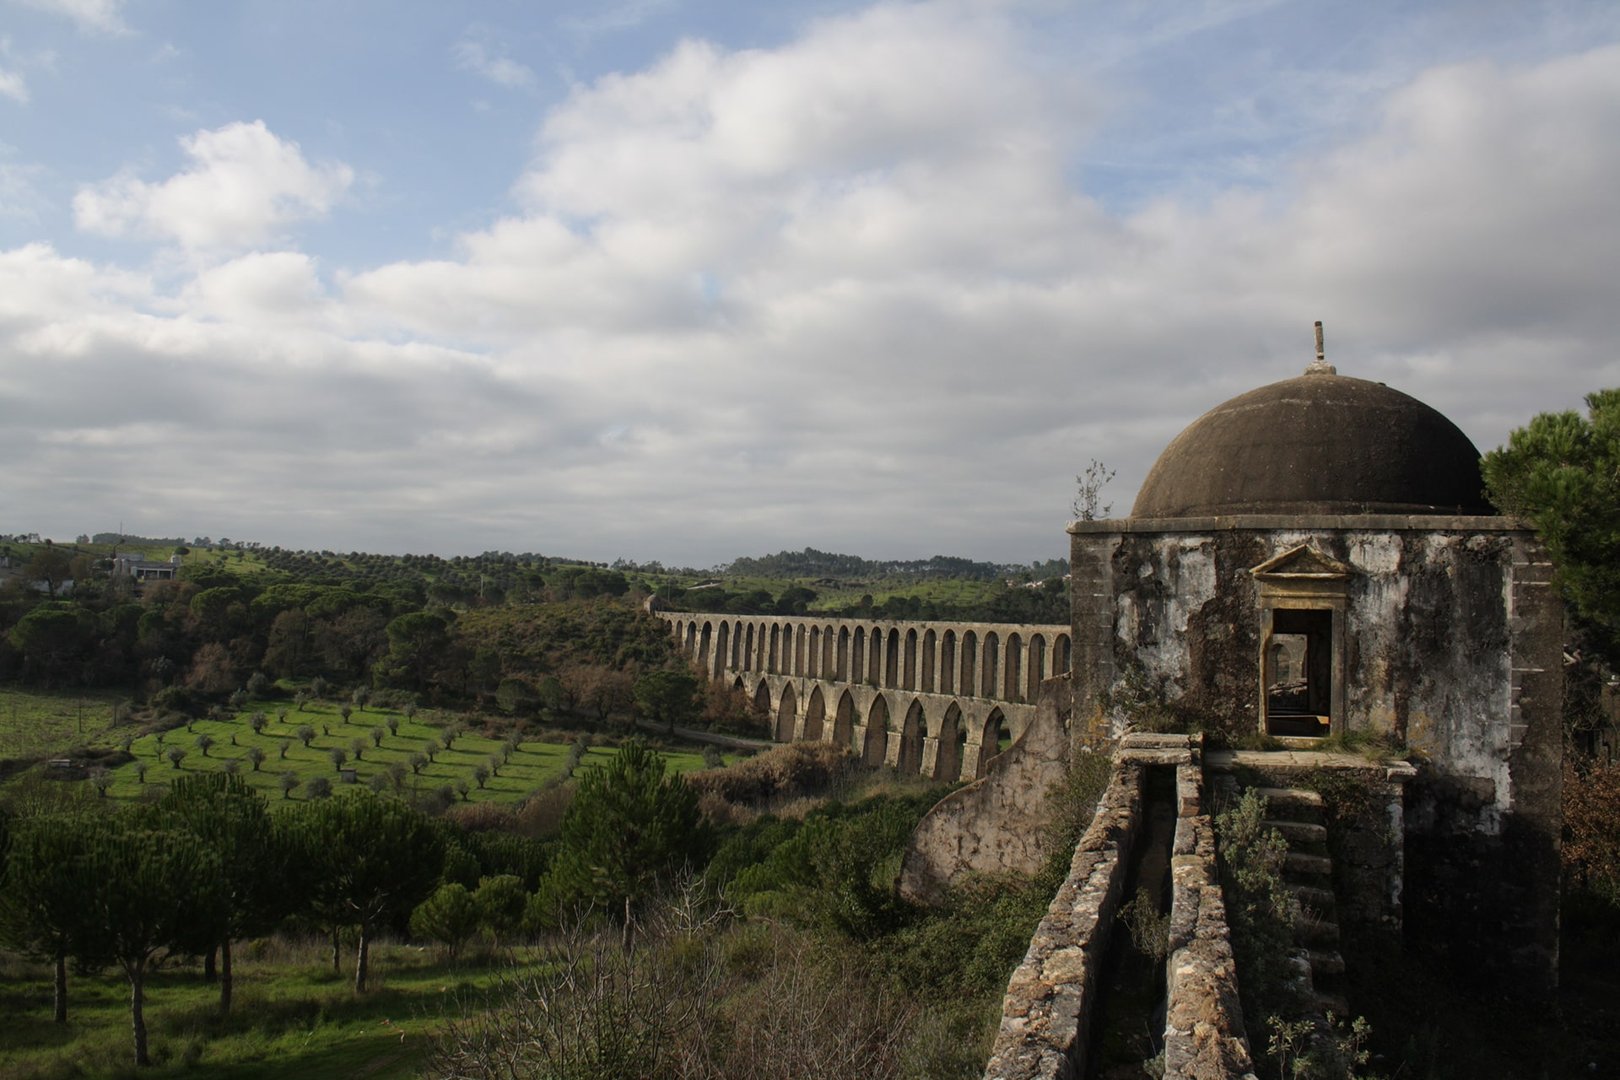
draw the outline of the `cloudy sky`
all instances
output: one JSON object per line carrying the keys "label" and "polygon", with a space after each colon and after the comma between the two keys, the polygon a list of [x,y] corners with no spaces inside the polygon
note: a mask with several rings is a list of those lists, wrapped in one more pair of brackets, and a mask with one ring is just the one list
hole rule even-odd
{"label": "cloudy sky", "polygon": [[1620,5],[1602,2],[1119,2],[743,3],[738,0],[441,3],[436,0],[0,0],[0,532],[221,535],[295,547],[452,554],[501,549],[699,565],[804,545],[883,558],[954,554],[1016,562],[1061,555],[1075,475],[1094,457],[1118,470],[1105,498],[1124,514],[1156,453],[1186,422],[1234,393],[1298,373],[1312,356],[1311,321],[1322,318],[1340,372],[1385,381],[1441,408],[1486,450],[1539,410],[1579,407],[1584,392],[1620,381]]}

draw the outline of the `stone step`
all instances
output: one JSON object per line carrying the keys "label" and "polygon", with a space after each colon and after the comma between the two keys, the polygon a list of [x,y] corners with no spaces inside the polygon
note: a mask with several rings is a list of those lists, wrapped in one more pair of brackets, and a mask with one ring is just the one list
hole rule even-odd
{"label": "stone step", "polygon": [[1253,789],[1267,800],[1268,819],[1319,823],[1324,819],[1325,803],[1321,794],[1308,789],[1260,787]]}
{"label": "stone step", "polygon": [[1301,852],[1290,851],[1286,857],[1285,871],[1301,878],[1331,878],[1333,861],[1328,856],[1314,855]]}
{"label": "stone step", "polygon": [[1322,948],[1336,948],[1340,939],[1338,923],[1330,919],[1302,915],[1295,927],[1295,938],[1305,945]]}
{"label": "stone step", "polygon": [[1324,916],[1336,912],[1336,901],[1332,890],[1311,885],[1297,884],[1289,884],[1290,889],[1303,908],[1320,916]]}
{"label": "stone step", "polygon": [[1275,829],[1287,840],[1291,847],[1325,847],[1327,836],[1326,826],[1319,824],[1290,820],[1268,819],[1262,822],[1265,827]]}
{"label": "stone step", "polygon": [[1311,949],[1308,954],[1309,961],[1313,974],[1313,981],[1323,976],[1335,976],[1343,974],[1345,970],[1345,963],[1341,953],[1336,950],[1325,950]]}

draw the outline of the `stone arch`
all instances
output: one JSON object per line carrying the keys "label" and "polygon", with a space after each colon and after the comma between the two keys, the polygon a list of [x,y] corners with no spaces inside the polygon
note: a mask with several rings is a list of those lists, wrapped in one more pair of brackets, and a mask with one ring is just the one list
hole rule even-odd
{"label": "stone arch", "polygon": [[1055,639],[1053,647],[1053,672],[1054,676],[1064,675],[1070,672],[1072,645],[1068,634],[1060,634]]}
{"label": "stone arch", "polygon": [[761,677],[753,695],[753,705],[761,717],[767,720],[771,717],[772,705],[769,683]]}
{"label": "stone arch", "polygon": [[930,628],[923,633],[921,648],[921,690],[930,693],[935,692],[937,638],[934,630]]}
{"label": "stone arch", "polygon": [[824,736],[825,703],[821,687],[818,685],[813,688],[807,702],[804,726],[804,739],[811,741],[822,741]]}
{"label": "stone arch", "polygon": [[866,681],[873,686],[881,686],[883,678],[883,653],[884,635],[882,629],[878,627],[873,627],[868,634],[868,665],[866,675]]}
{"label": "stone arch", "polygon": [[853,634],[850,681],[857,683],[863,682],[866,661],[865,650],[866,632],[864,627],[857,626]]}
{"label": "stone arch", "polygon": [[687,622],[685,629],[684,651],[689,657],[696,654],[696,621]]}
{"label": "stone arch", "polygon": [[784,685],[778,706],[776,715],[775,736],[777,742],[790,742],[794,740],[797,715],[797,696],[791,683]]}
{"label": "stone arch", "polygon": [[732,685],[732,689],[739,693],[746,694],[746,690],[744,681],[741,675],[737,675],[734,679]]}
{"label": "stone arch", "polygon": [[796,676],[804,676],[807,669],[807,628],[801,623],[793,627],[792,631],[794,643],[792,661],[792,674]]}
{"label": "stone arch", "polygon": [[1003,668],[1003,697],[1010,701],[1020,701],[1024,699],[1022,679],[1023,645],[1019,634],[1012,632],[1007,636]]}
{"label": "stone arch", "polygon": [[970,630],[963,633],[961,644],[961,694],[970,697],[976,696],[977,648],[977,637],[974,631]]}
{"label": "stone arch", "polygon": [[730,667],[734,670],[742,669],[742,664],[744,627],[740,621],[731,623],[731,642]]}
{"label": "stone arch", "polygon": [[722,620],[719,625],[716,639],[715,662],[711,673],[712,677],[719,678],[728,667],[733,666],[730,662],[731,640],[731,626],[729,621]]}
{"label": "stone arch", "polygon": [[696,658],[698,666],[706,672],[711,670],[710,664],[711,652],[714,642],[714,634],[712,622],[705,621],[700,632]]}
{"label": "stone arch", "polygon": [[850,632],[847,626],[840,626],[837,637],[835,662],[834,667],[834,679],[838,681],[845,681],[849,678]]}
{"label": "stone arch", "polygon": [[749,623],[746,628],[746,646],[743,661],[737,666],[744,670],[754,670],[755,645],[756,639],[754,624]]}
{"label": "stone arch", "polygon": [[1039,685],[1046,679],[1047,649],[1045,637],[1037,632],[1031,636],[1028,648],[1028,680],[1027,701],[1037,701]]}
{"label": "stone arch", "polygon": [[960,778],[966,735],[960,707],[956,702],[952,702],[946,711],[937,736],[937,752],[934,778],[952,783]]}
{"label": "stone arch", "polygon": [[997,707],[992,709],[986,719],[981,733],[979,763],[977,775],[983,777],[990,761],[1011,745],[1012,737],[1011,727],[1001,709]]}
{"label": "stone arch", "polygon": [[956,691],[957,679],[957,637],[954,629],[949,629],[944,632],[941,642],[939,666],[940,680],[938,691],[943,694],[951,694]]}
{"label": "stone arch", "polygon": [[900,634],[898,628],[892,628],[888,631],[884,664],[885,672],[884,685],[889,688],[898,688],[900,679]]}
{"label": "stone arch", "polygon": [[902,673],[902,685],[904,689],[914,691],[918,689],[917,680],[917,669],[918,635],[916,630],[912,628],[907,631],[904,640],[904,651]]}
{"label": "stone arch", "polygon": [[835,745],[848,750],[856,750],[854,737],[855,709],[853,697],[850,691],[846,690],[840,695],[833,725],[833,741]]}
{"label": "stone arch", "polygon": [[863,761],[868,765],[879,766],[884,763],[886,753],[889,712],[887,701],[882,694],[877,694],[869,709],[863,751]]}
{"label": "stone arch", "polygon": [[921,772],[923,742],[926,732],[926,718],[920,699],[913,699],[902,724],[898,762],[898,771],[903,775],[913,775]]}
{"label": "stone arch", "polygon": [[773,622],[769,628],[769,640],[766,667],[768,673],[775,674],[779,673],[781,652],[781,625]]}
{"label": "stone arch", "polygon": [[980,696],[991,698],[997,697],[999,688],[997,677],[1000,665],[1000,638],[995,632],[986,632],[981,640],[982,664],[982,676],[980,680]]}
{"label": "stone arch", "polygon": [[835,635],[833,626],[827,625],[821,629],[821,651],[818,667],[819,676],[824,679],[837,678],[834,665],[835,661]]}
{"label": "stone arch", "polygon": [[824,668],[822,662],[822,628],[818,625],[810,627],[809,634],[808,664],[806,670],[807,676],[814,678],[823,677]]}

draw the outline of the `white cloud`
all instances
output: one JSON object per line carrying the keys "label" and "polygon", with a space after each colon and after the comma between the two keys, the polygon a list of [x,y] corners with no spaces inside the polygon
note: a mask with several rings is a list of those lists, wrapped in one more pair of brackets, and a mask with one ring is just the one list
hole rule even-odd
{"label": "white cloud", "polygon": [[120,34],[128,32],[121,13],[125,0],[13,0],[23,5],[70,18],[81,30],[113,34]]}
{"label": "white cloud", "polygon": [[458,69],[471,72],[508,89],[524,89],[535,85],[535,75],[532,69],[510,58],[486,28],[477,26],[470,28],[452,47],[452,55]]}
{"label": "white cloud", "polygon": [[297,143],[278,138],[260,120],[200,131],[179,141],[193,167],[159,183],[149,183],[127,173],[79,190],[73,202],[76,225],[85,231],[111,236],[144,235],[168,239],[193,252],[250,248],[271,241],[288,223],[323,216],[351,185],[354,171],[342,163],[313,165],[306,161]]}
{"label": "white cloud", "polygon": [[21,72],[0,68],[0,97],[7,97],[20,104],[26,104],[30,100],[30,96],[26,81]]}
{"label": "white cloud", "polygon": [[[1620,49],[1605,47],[1531,64],[1468,64],[1432,69],[1381,98],[1378,109],[1265,174],[1269,183],[1110,213],[1075,186],[1073,164],[1093,133],[1104,92],[1042,74],[1002,15],[961,7],[888,6],[815,24],[778,49],[735,50],[687,41],[644,70],[596,79],[547,114],[512,214],[461,235],[448,255],[324,275],[312,254],[268,249],[211,261],[172,288],[32,247],[0,254],[0,354],[23,357],[0,385],[16,423],[0,432],[21,507],[42,506],[69,476],[76,506],[112,516],[133,489],[166,526],[317,546],[454,551],[492,547],[707,563],[744,553],[810,544],[878,555],[961,554],[1012,559],[1058,554],[1075,471],[1097,456],[1121,471],[1106,498],[1121,512],[1155,454],[1193,416],[1236,392],[1296,373],[1311,356],[1310,321],[1326,319],[1330,357],[1347,373],[1385,380],[1439,406],[1487,446],[1539,409],[1578,405],[1580,392],[1620,380],[1610,319],[1620,267],[1620,223],[1609,209],[1620,179]],[[349,184],[346,170],[316,167],[260,125],[236,125],[187,140],[192,168],[160,184],[127,178],[80,193],[82,228],[172,237],[192,251],[261,246],[297,218],[324,212]],[[154,492],[135,473],[169,479]]]}

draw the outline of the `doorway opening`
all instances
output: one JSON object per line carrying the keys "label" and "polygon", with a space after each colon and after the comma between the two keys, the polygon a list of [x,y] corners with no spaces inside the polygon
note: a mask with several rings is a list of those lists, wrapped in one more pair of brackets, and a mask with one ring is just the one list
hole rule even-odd
{"label": "doorway opening", "polygon": [[1272,631],[1266,641],[1263,663],[1267,734],[1278,737],[1325,737],[1332,731],[1333,671],[1333,611],[1321,609],[1275,609],[1272,613]]}

